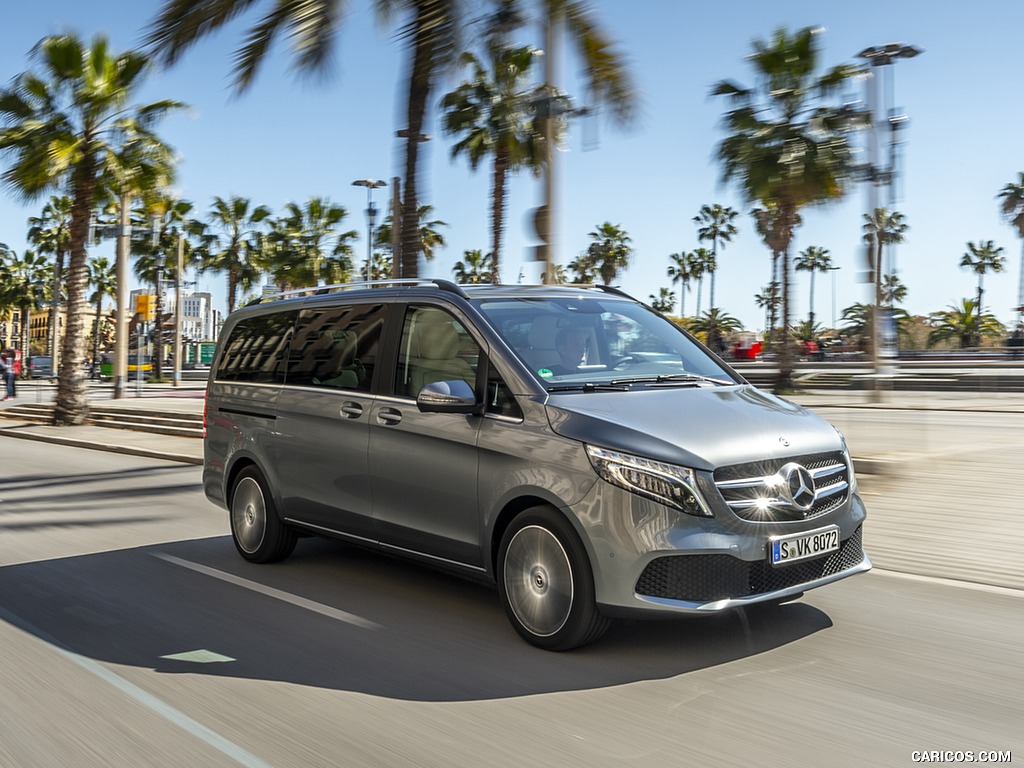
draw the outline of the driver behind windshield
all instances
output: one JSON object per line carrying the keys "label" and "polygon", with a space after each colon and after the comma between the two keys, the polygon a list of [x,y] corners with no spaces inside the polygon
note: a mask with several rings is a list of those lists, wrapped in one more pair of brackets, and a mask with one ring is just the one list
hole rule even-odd
{"label": "driver behind windshield", "polygon": [[552,375],[560,376],[575,373],[583,362],[588,346],[586,330],[571,326],[560,329],[556,335],[555,342],[555,349],[559,356],[559,362],[548,367]]}

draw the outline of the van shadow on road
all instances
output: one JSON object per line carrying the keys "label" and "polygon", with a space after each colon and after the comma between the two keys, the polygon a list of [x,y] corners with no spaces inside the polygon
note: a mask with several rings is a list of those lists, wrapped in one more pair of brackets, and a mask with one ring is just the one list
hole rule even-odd
{"label": "van shadow on road", "polygon": [[[806,603],[750,608],[721,615],[650,622],[621,622],[596,644],[563,655],[536,650],[519,639],[505,619],[493,588],[334,542],[315,539],[301,540],[293,558],[275,566],[255,566],[240,560],[227,536],[8,566],[0,569],[0,593],[6,619],[52,644],[100,662],[150,669],[166,674],[208,675],[281,682],[411,701],[472,701],[591,689],[673,677],[767,652],[832,627],[828,615]],[[255,590],[268,588],[363,618],[370,628],[345,622]],[[169,556],[244,580],[240,585],[162,558]],[[166,658],[200,651],[222,660],[210,663]]]}

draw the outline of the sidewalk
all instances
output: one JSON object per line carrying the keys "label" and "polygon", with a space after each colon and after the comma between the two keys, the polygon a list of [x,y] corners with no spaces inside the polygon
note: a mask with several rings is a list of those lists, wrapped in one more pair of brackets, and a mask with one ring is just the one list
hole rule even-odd
{"label": "sidewalk", "polygon": [[[0,437],[10,437],[201,465],[203,460],[202,439],[107,427],[89,424],[75,427],[57,427],[18,419],[0,418]],[[184,382],[181,386],[146,384],[140,394],[132,387],[122,399],[113,400],[110,386],[90,387],[90,404],[127,411],[170,413],[203,414],[205,383]],[[0,402],[0,410],[26,403],[51,403],[56,389],[48,383],[30,382],[18,382],[18,397],[14,400]]]}

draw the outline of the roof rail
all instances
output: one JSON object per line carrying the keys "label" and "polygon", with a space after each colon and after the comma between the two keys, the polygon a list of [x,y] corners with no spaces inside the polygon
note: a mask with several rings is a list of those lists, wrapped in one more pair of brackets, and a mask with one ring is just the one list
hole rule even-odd
{"label": "roof rail", "polygon": [[620,288],[615,286],[600,284],[595,284],[593,287],[608,293],[637,301],[637,299]]}
{"label": "roof rail", "polygon": [[434,285],[443,290],[454,293],[464,298],[468,298],[460,286],[449,280],[439,278],[425,279],[390,279],[332,284],[293,289],[255,298],[245,306],[252,306],[285,299],[322,295],[350,290],[355,290],[378,287],[425,286]]}

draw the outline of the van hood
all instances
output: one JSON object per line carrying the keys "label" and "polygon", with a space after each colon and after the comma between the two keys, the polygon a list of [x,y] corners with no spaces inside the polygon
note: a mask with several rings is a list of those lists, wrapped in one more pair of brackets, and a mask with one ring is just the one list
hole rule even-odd
{"label": "van hood", "polygon": [[589,444],[671,463],[709,471],[718,467],[746,462],[843,449],[842,437],[830,424],[803,407],[747,385],[731,387],[655,387],[613,392],[574,392],[551,394],[546,403],[549,424],[557,434]]}

